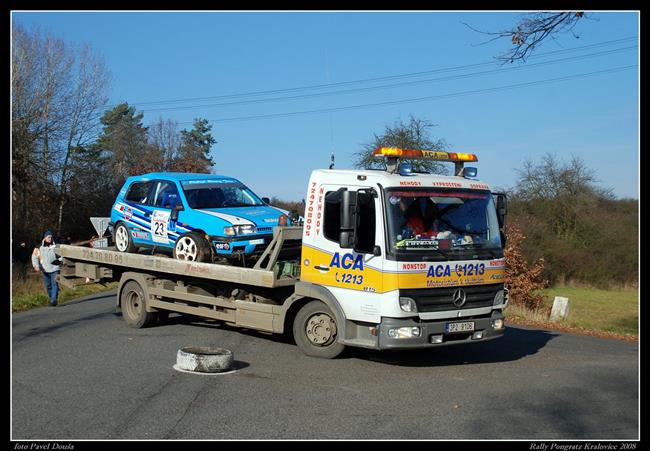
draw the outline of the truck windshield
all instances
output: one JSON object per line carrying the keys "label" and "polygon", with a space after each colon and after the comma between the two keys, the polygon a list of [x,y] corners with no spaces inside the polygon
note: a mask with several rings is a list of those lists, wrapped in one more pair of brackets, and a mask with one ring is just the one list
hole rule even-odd
{"label": "truck windshield", "polygon": [[490,191],[409,188],[407,191],[402,188],[385,189],[385,198],[387,214],[389,247],[394,254],[409,254],[430,253],[434,250],[449,257],[469,257],[463,254],[474,253],[478,250],[489,251],[501,251],[501,242],[496,210]]}
{"label": "truck windshield", "polygon": [[189,205],[193,209],[200,209],[221,208],[238,207],[261,206],[265,204],[248,188],[242,184],[232,183],[217,183],[189,184],[183,184],[183,189]]}

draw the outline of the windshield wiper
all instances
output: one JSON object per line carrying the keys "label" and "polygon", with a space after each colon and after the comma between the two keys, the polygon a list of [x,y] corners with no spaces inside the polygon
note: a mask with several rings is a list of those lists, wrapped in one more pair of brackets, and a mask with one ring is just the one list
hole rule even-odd
{"label": "windshield wiper", "polygon": [[452,247],[451,251],[457,254],[472,253],[475,255],[480,255],[481,252],[488,252],[491,258],[500,258],[499,249],[488,247],[480,247],[475,244],[467,244],[467,245]]}

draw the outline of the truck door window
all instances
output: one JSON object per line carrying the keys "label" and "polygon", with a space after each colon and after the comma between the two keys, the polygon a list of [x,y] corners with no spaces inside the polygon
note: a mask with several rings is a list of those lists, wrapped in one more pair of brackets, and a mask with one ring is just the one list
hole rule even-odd
{"label": "truck door window", "polygon": [[325,238],[332,241],[339,242],[340,229],[341,225],[340,210],[340,191],[328,191],[325,195],[324,217],[323,222],[323,230]]}

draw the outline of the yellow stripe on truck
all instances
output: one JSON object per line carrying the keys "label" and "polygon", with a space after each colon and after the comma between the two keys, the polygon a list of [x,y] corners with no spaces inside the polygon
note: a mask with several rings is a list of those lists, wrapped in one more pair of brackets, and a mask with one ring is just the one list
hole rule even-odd
{"label": "yellow stripe on truck", "polygon": [[477,261],[427,262],[397,262],[398,271],[384,271],[371,266],[373,258],[367,262],[363,259],[366,255],[340,252],[332,253],[303,244],[302,257],[301,280],[321,285],[344,288],[360,291],[381,293],[408,288],[425,288],[459,286],[503,283],[505,274],[504,259]]}

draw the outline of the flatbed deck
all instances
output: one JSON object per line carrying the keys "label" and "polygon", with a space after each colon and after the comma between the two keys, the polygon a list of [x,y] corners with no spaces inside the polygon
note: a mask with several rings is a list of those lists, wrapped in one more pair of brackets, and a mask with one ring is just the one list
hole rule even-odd
{"label": "flatbed deck", "polygon": [[64,258],[64,266],[73,263],[74,274],[62,270],[62,276],[84,277],[96,280],[112,278],[112,267],[121,267],[128,271],[154,272],[241,284],[269,288],[285,287],[294,285],[299,278],[292,274],[284,274],[280,271],[278,258],[286,242],[300,240],[302,233],[302,227],[275,227],[273,239],[254,267],[248,268],[223,264],[186,261],[160,256],[120,252],[109,248],[105,249],[99,249],[69,245],[57,245],[56,253]]}

